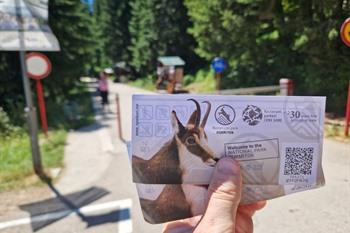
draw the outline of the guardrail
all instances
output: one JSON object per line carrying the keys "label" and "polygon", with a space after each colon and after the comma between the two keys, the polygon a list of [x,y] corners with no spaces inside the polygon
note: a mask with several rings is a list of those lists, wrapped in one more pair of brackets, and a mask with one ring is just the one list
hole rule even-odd
{"label": "guardrail", "polygon": [[280,92],[280,95],[293,95],[293,91],[294,87],[293,81],[289,79],[280,79],[279,84],[279,85],[264,86],[254,87],[241,88],[233,89],[226,89],[218,91],[218,92],[208,93],[206,94],[211,94],[232,95],[245,95],[272,92]]}
{"label": "guardrail", "polygon": [[225,95],[238,95],[251,94],[262,93],[271,92],[280,91],[280,86],[278,85],[274,85],[276,86],[268,86],[254,87],[242,88],[232,89],[220,90],[220,94]]}

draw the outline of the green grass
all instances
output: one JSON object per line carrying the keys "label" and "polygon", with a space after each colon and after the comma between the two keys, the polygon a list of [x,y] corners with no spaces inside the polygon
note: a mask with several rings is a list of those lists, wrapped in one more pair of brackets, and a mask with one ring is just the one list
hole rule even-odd
{"label": "green grass", "polygon": [[152,76],[148,75],[150,76],[148,76],[144,78],[136,79],[138,80],[128,82],[129,85],[140,88],[152,91],[154,91],[156,90],[155,86],[155,82],[152,78]]}
{"label": "green grass", "polygon": [[186,75],[183,80],[184,89],[188,90],[192,93],[205,93],[214,92],[216,89],[216,82],[214,77],[214,73],[211,69],[210,71],[204,70],[199,70],[194,76],[190,75]]}
{"label": "green grass", "polygon": [[[23,131],[19,131],[19,132],[0,138],[0,192],[5,190],[16,189],[38,184],[40,183],[38,178],[34,175],[31,155],[31,151],[28,134]],[[47,170],[51,168],[62,167],[63,165],[63,154],[67,134],[65,130],[61,129],[62,130],[54,130],[49,132],[49,138],[47,139],[40,135],[41,152],[43,167]]]}

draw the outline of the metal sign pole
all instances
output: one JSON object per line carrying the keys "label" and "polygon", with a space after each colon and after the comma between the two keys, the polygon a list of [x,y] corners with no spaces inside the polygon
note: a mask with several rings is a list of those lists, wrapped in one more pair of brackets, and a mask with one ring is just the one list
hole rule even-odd
{"label": "metal sign pole", "polygon": [[26,102],[26,106],[25,111],[28,124],[29,128],[29,133],[31,145],[32,156],[34,169],[35,173],[39,176],[43,174],[40,151],[38,140],[38,131],[37,116],[36,109],[33,105],[29,79],[28,80],[25,59],[25,53],[22,49],[19,53],[20,53],[20,58],[22,74],[22,78],[24,89]]}
{"label": "metal sign pole", "polygon": [[222,73],[221,72],[217,72],[215,73],[216,85],[217,93],[220,94],[221,86],[221,77]]}
{"label": "metal sign pole", "polygon": [[37,175],[42,176],[43,174],[40,151],[38,140],[38,130],[36,110],[34,106],[33,107],[32,97],[29,80],[27,76],[27,72],[25,60],[25,51],[24,36],[24,32],[21,17],[22,14],[19,0],[16,0],[16,12],[20,19],[18,22],[19,26],[19,32],[20,52],[19,50],[22,76],[23,85],[25,94],[26,104],[25,112],[29,128],[29,134],[30,138],[32,155],[34,170]]}

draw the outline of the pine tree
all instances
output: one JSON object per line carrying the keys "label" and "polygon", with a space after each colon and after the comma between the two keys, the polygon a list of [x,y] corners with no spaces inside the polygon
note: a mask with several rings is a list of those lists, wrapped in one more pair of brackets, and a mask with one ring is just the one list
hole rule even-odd
{"label": "pine tree", "polygon": [[131,40],[130,51],[132,55],[131,64],[140,72],[146,72],[152,70],[152,66],[155,62],[155,47],[153,44],[157,40],[157,36],[155,24],[156,17],[153,11],[154,0],[135,0],[130,3],[131,5],[131,19],[129,23],[129,29],[131,36]]}
{"label": "pine tree", "polygon": [[99,40],[99,47],[97,51],[98,65],[102,67],[112,66],[114,63],[122,61],[128,61],[130,57],[130,53],[128,49],[127,49],[130,44],[130,36],[129,31],[128,24],[130,17],[130,6],[126,0],[113,1],[107,0],[100,0],[95,2],[95,7],[94,16],[98,25],[97,32]]}
{"label": "pine tree", "polygon": [[108,0],[99,0],[94,2],[94,10],[93,15],[95,19],[97,27],[95,32],[98,39],[98,46],[96,50],[96,54],[97,64],[96,71],[98,71],[105,67],[110,66],[112,62],[110,57],[107,54],[108,37],[109,36],[107,28],[110,21],[110,16],[109,12],[108,5],[110,1]]}
{"label": "pine tree", "polygon": [[[162,0],[135,0],[131,2],[131,19],[129,24],[129,28],[131,37],[131,44],[129,48],[132,56],[132,64],[136,67],[138,71],[142,71],[143,75],[144,75],[155,70],[157,57],[162,56],[166,56],[176,55],[180,56],[186,60],[199,61],[194,53],[195,41],[187,32],[190,22],[187,14],[187,10],[182,1]],[[192,63],[191,66],[196,65]]]}
{"label": "pine tree", "polygon": [[61,51],[56,53],[49,53],[53,66],[53,71],[48,85],[52,94],[56,94],[65,93],[72,88],[80,76],[88,73],[96,63],[96,51],[99,46],[95,20],[90,14],[87,6],[80,1],[72,0],[53,0],[49,2],[50,17],[49,18],[51,29],[58,39],[61,47]]}
{"label": "pine tree", "polygon": [[109,15],[109,20],[105,31],[105,35],[107,39],[107,43],[105,47],[106,52],[109,58],[114,62],[122,61],[126,61],[130,59],[130,54],[127,48],[130,44],[130,35],[128,25],[130,18],[130,6],[127,0],[120,0],[118,1],[108,1],[108,7],[107,11]]}

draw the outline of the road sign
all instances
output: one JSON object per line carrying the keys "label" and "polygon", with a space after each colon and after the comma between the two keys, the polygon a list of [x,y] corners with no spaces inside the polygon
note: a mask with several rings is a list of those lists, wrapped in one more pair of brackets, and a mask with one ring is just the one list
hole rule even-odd
{"label": "road sign", "polygon": [[50,74],[51,70],[51,63],[47,56],[41,53],[35,52],[33,52],[26,55],[26,59],[27,75],[31,78],[35,80],[36,80],[36,87],[38,102],[42,126],[42,128],[47,138],[48,134],[48,125],[47,121],[46,112],[45,102],[43,88],[41,81],[41,80],[45,78]]}
{"label": "road sign", "polygon": [[223,71],[224,71],[226,67],[226,63],[224,59],[219,57],[215,57],[217,58],[214,58],[211,64],[211,65],[215,72],[216,86],[216,90],[217,88],[218,93],[220,93],[220,89],[221,89],[220,85],[221,75]]}
{"label": "road sign", "polygon": [[36,80],[40,80],[47,77],[50,74],[51,70],[51,63],[47,56],[41,53],[35,52],[33,52],[26,55],[26,57],[27,73],[29,77]]}
{"label": "road sign", "polygon": [[226,68],[226,63],[224,59],[219,57],[215,57],[217,58],[214,58],[211,64],[213,69],[214,69],[216,73],[222,73]]}
{"label": "road sign", "polygon": [[48,24],[48,6],[49,0],[0,0],[0,50],[11,51],[60,51],[59,43],[56,37],[52,32]]}
{"label": "road sign", "polygon": [[344,43],[348,46],[350,47],[350,18],[347,18],[344,22],[341,27],[341,38]]}

